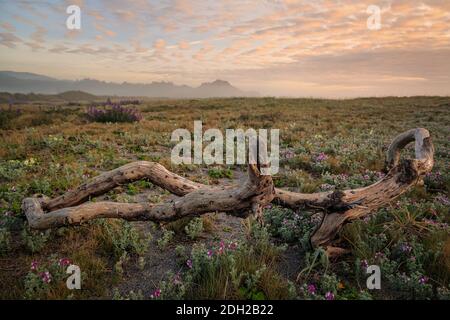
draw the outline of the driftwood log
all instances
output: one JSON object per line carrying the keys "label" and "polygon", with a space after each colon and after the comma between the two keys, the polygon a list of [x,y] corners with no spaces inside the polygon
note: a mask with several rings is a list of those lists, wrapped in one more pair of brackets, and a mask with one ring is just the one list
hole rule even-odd
{"label": "driftwood log", "polygon": [[[416,128],[405,132],[397,136],[388,148],[386,161],[387,173],[381,180],[367,187],[349,190],[324,192],[308,194],[293,192],[275,188],[270,175],[261,175],[259,164],[248,165],[248,176],[245,182],[233,187],[213,187],[192,181],[171,172],[158,163],[143,161],[134,162],[102,174],[54,199],[39,197],[24,198],[22,206],[30,227],[36,229],[45,229],[71,225],[78,225],[86,221],[99,218],[119,218],[132,221],[136,220],[162,222],[175,220],[188,216],[196,216],[210,212],[223,212],[244,218],[251,214],[260,215],[264,206],[273,201],[280,205],[294,209],[305,208],[320,210],[324,212],[322,221],[311,237],[311,247],[327,247],[330,253],[339,253],[340,249],[332,246],[344,224],[372,213],[412,187],[427,173],[432,170],[434,149],[428,129]],[[94,197],[105,193],[114,188],[141,179],[145,179],[179,197],[159,204],[142,203],[86,202]],[[400,159],[400,152],[408,143],[415,141],[415,159]]]}

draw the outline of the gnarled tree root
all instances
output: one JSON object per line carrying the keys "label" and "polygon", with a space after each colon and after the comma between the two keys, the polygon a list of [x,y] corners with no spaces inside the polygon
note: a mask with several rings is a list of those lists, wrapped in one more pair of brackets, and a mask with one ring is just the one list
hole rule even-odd
{"label": "gnarled tree root", "polygon": [[[244,217],[252,213],[260,215],[263,206],[274,200],[281,205],[295,209],[307,207],[325,211],[322,222],[310,239],[313,247],[331,245],[344,224],[367,215],[391,201],[417,183],[423,175],[431,171],[434,162],[433,157],[434,149],[429,132],[421,127],[404,132],[395,138],[388,149],[386,165],[389,170],[385,177],[368,187],[349,190],[307,194],[292,192],[274,188],[271,176],[261,174],[259,165],[249,165],[247,181],[237,187],[213,187],[194,182],[171,172],[158,163],[142,161],[134,162],[102,174],[54,199],[32,197],[24,199],[22,207],[31,228],[45,229],[69,225],[76,225],[92,219],[101,218],[119,218],[129,220],[156,221],[172,221],[188,216],[200,215],[205,213],[218,211]],[[180,197],[160,204],[142,203],[85,202],[91,198],[103,194],[120,185],[141,179],[147,179],[156,185]],[[400,160],[400,151],[411,141],[415,141],[415,159]],[[343,252],[330,247],[330,252]]]}

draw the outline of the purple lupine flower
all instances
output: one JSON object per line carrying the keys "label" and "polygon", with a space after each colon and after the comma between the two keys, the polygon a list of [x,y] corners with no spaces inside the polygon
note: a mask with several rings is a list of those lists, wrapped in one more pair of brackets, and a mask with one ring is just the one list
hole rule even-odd
{"label": "purple lupine flower", "polygon": [[208,258],[212,258],[213,254],[213,251],[212,250],[208,250],[207,253]]}
{"label": "purple lupine flower", "polygon": [[385,173],[381,172],[377,172],[376,175],[378,179],[381,179],[385,177]]}
{"label": "purple lupine flower", "polygon": [[179,285],[183,283],[182,282],[181,277],[179,273],[177,273],[174,277],[173,281],[175,285]]}
{"label": "purple lupine flower", "polygon": [[316,293],[316,286],[314,284],[310,284],[307,286],[307,290],[310,294],[315,295]]}
{"label": "purple lupine flower", "polygon": [[320,189],[324,191],[332,190],[336,187],[335,186],[325,183],[321,185],[320,188]]}
{"label": "purple lupine flower", "polygon": [[436,226],[440,224],[434,220],[430,219],[423,219],[423,223],[424,222],[431,225]]}
{"label": "purple lupine flower", "polygon": [[405,243],[400,246],[400,250],[405,253],[410,253],[412,250],[412,246],[406,243]]}
{"label": "purple lupine flower", "polygon": [[421,276],[419,279],[419,283],[423,285],[427,283],[428,281],[428,277],[426,276]]}
{"label": "purple lupine flower", "polygon": [[159,298],[161,295],[161,289],[156,289],[150,296],[151,299],[155,298]]}
{"label": "purple lupine flower", "polygon": [[334,294],[333,293],[329,291],[329,293],[328,291],[325,295],[325,299],[328,300],[334,300],[335,298]]}
{"label": "purple lupine flower", "polygon": [[140,121],[142,118],[142,116],[138,110],[133,108],[127,108],[123,107],[119,104],[105,104],[112,107],[111,108],[105,109],[99,109],[94,106],[89,106],[87,114],[90,119],[94,121],[105,122],[131,122]]}
{"label": "purple lupine flower", "polygon": [[295,157],[295,153],[291,150],[287,150],[283,152],[282,155],[285,159],[291,159]]}
{"label": "purple lupine flower", "polygon": [[450,206],[450,201],[448,197],[444,195],[440,195],[436,197],[435,196],[435,200],[439,202],[444,205],[449,206]]}
{"label": "purple lupine flower", "polygon": [[31,264],[31,269],[32,271],[36,271],[38,267],[38,262],[36,261],[32,261]]}
{"label": "purple lupine flower", "polygon": [[59,266],[63,267],[67,266],[71,264],[71,261],[67,258],[63,258],[59,259],[59,263],[58,261]]}
{"label": "purple lupine flower", "polygon": [[223,241],[224,240],[220,241],[218,252],[218,254],[220,254],[224,253],[225,247],[225,245]]}
{"label": "purple lupine flower", "polygon": [[323,152],[320,153],[316,156],[314,160],[316,161],[314,162],[321,162],[327,160],[328,156]]}
{"label": "purple lupine flower", "polygon": [[368,265],[369,265],[367,260],[365,259],[360,262],[362,263],[360,263],[362,268],[367,269]]}
{"label": "purple lupine flower", "polygon": [[385,258],[385,254],[382,252],[377,252],[375,255],[375,259],[383,259]]}
{"label": "purple lupine flower", "polygon": [[48,284],[49,283],[51,282],[52,278],[51,274],[49,273],[51,272],[46,271],[41,273],[40,274],[41,278],[43,282]]}
{"label": "purple lupine flower", "polygon": [[191,270],[193,266],[193,263],[191,259],[189,259],[186,261],[186,264]]}

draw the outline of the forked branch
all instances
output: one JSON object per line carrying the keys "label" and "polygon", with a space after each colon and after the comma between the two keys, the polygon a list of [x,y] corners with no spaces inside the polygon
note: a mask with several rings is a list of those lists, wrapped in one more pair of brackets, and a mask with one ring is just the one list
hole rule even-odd
{"label": "forked branch", "polygon": [[[344,224],[373,212],[410,188],[425,174],[431,171],[433,164],[433,156],[434,150],[430,135],[426,129],[420,128],[407,131],[396,137],[388,149],[387,166],[390,170],[385,177],[376,183],[367,187],[351,190],[306,194],[292,192],[274,188],[271,176],[261,174],[259,165],[249,165],[247,180],[238,187],[213,187],[194,182],[169,171],[160,164],[143,161],[134,162],[102,174],[54,199],[40,198],[25,198],[22,206],[31,228],[45,229],[68,225],[76,225],[95,218],[119,218],[129,220],[158,221],[169,221],[195,215],[218,211],[244,217],[251,212],[261,215],[261,208],[275,199],[281,205],[296,209],[306,207],[321,209],[325,212],[322,222],[311,238],[311,243],[314,247],[330,245]],[[147,179],[156,185],[180,197],[160,204],[143,203],[85,202],[94,197],[103,194],[120,185],[129,183],[142,179]],[[400,160],[400,151],[411,141],[415,141],[415,159]]]}
{"label": "forked branch", "polygon": [[[34,198],[27,198],[23,200],[22,206],[31,228],[40,229],[45,229],[69,225],[77,225],[89,220],[100,218],[119,218],[127,220],[158,221],[172,221],[188,216],[200,215],[205,213],[219,211],[241,216],[246,216],[257,206],[263,205],[271,202],[274,196],[274,190],[272,180],[270,176],[261,175],[257,165],[248,165],[248,178],[241,186],[225,188],[205,188],[175,174],[169,172],[160,165],[149,162],[135,162],[103,174],[73,191],[53,200]],[[176,194],[185,196],[158,204],[140,203],[92,202],[74,206],[66,206],[66,204],[77,204],[84,201],[90,197],[104,193],[122,183],[136,180],[137,177],[149,179],[156,184]],[[55,211],[44,212],[44,208],[51,208]],[[154,175],[148,176],[149,172]]]}
{"label": "forked branch", "polygon": [[[344,224],[356,219],[361,218],[375,211],[385,205],[417,183],[422,176],[431,171],[434,163],[434,149],[428,129],[416,128],[405,132],[396,137],[388,148],[387,157],[387,167],[391,169],[381,180],[367,187],[349,190],[308,194],[297,193],[276,189],[276,200],[282,205],[292,208],[310,207],[323,209],[325,213],[321,224],[311,237],[311,243],[313,247],[330,245]],[[400,152],[406,145],[415,140],[415,158],[400,161]]]}

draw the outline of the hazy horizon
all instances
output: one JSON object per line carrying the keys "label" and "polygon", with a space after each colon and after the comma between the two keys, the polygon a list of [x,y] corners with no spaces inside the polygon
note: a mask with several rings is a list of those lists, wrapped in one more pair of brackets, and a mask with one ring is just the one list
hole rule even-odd
{"label": "hazy horizon", "polygon": [[[412,2],[408,1],[348,1],[344,3],[333,1],[299,1],[295,0],[193,1],[182,0],[160,1],[105,1],[26,1],[8,2],[0,0],[0,69],[41,74],[59,79],[73,80],[87,78],[110,82],[147,83],[164,81],[181,85],[198,86],[202,83],[221,79],[244,91],[255,91],[264,96],[345,98],[375,96],[450,95],[450,1],[429,1]],[[78,5],[81,10],[81,30],[69,30],[66,26],[68,5]],[[371,15],[366,9],[374,3],[380,7],[381,29],[370,31],[366,22]]]}

